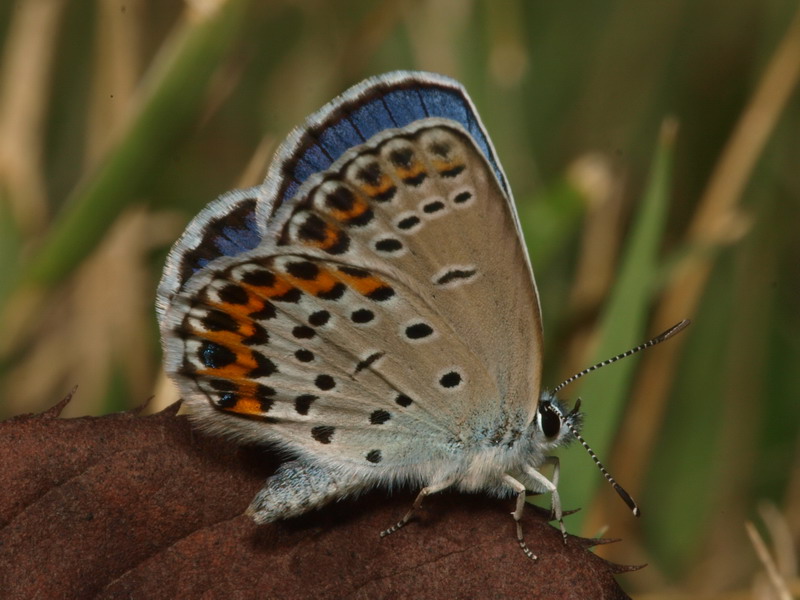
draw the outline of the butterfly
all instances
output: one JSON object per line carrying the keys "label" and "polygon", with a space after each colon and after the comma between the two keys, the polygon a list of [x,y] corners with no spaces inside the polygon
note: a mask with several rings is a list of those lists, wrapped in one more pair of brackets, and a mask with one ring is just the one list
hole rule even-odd
{"label": "butterfly", "polygon": [[[527,491],[550,493],[552,512],[566,538],[557,486],[559,463],[552,450],[580,437],[581,412],[565,408],[552,391],[542,390],[542,324],[538,294],[509,185],[491,141],[465,89],[455,80],[429,72],[394,72],[364,80],[313,114],[279,147],[263,185],[222,195],[195,216],[169,254],[156,299],[167,374],[176,382],[193,421],[203,429],[242,441],[270,444],[290,457],[266,482],[246,512],[259,524],[285,519],[375,487],[409,486],[420,490],[411,510],[383,536],[406,524],[426,496],[449,488],[515,498],[517,540],[528,557],[535,558],[524,540],[520,523]],[[554,467],[552,481],[541,472],[544,466]]]}

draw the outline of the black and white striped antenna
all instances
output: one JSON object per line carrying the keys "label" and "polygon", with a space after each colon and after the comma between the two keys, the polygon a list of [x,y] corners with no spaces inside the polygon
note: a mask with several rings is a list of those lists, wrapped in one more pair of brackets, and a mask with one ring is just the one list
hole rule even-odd
{"label": "black and white striped antenna", "polygon": [[[570,377],[554,388],[553,395],[571,383],[589,373],[665,341],[684,329],[690,324],[690,320],[683,320],[655,337],[627,351],[589,367]],[[585,440],[577,430],[570,419],[564,419],[563,422],[588,453],[605,478],[631,510],[636,518],[642,514],[637,504],[622,486],[613,478]],[[570,413],[578,413],[581,401],[579,397]]]}
{"label": "black and white striped antenna", "polygon": [[593,365],[568,378],[562,382],[553,389],[552,393],[556,394],[562,389],[571,383],[591,372],[608,365],[665,341],[681,331],[691,323],[685,319],[653,338],[627,351]]}

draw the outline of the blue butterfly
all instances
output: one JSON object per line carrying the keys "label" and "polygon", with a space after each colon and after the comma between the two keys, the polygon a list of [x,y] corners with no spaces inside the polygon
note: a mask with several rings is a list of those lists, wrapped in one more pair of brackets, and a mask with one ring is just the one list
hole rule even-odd
{"label": "blue butterfly", "polygon": [[[247,511],[259,524],[290,517],[377,486],[411,486],[421,490],[410,512],[382,534],[391,533],[406,523],[426,496],[450,488],[516,498],[515,517],[519,544],[531,559],[520,525],[527,490],[551,493],[553,514],[566,538],[558,492],[558,460],[551,451],[580,437],[581,412],[566,409],[552,391],[542,390],[542,327],[538,294],[509,186],[492,144],[465,89],[454,80],[427,72],[394,72],[365,80],[329,103],[292,132],[278,151],[263,185],[227,193],[207,206],[191,223],[171,250],[159,288],[157,304],[167,373],[177,383],[194,421],[202,428],[240,440],[275,445],[291,457],[268,480]],[[679,325],[633,351],[667,338],[684,326]],[[636,512],[635,502],[602,470]],[[547,464],[555,468],[552,481],[540,471]]]}

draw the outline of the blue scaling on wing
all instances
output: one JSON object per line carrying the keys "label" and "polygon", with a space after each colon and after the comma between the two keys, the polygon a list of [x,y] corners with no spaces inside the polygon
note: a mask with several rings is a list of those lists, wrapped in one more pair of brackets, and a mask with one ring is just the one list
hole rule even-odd
{"label": "blue scaling on wing", "polygon": [[319,141],[331,157],[339,157],[350,148],[362,143],[362,137],[351,122],[347,119],[343,119],[336,124],[322,131],[319,135]]}
{"label": "blue scaling on wing", "polygon": [[261,237],[257,229],[254,208],[254,206],[252,211],[247,213],[244,218],[244,222],[240,224],[232,225],[221,223],[221,228],[219,236],[212,241],[222,255],[233,256],[254,248],[259,244]]}
{"label": "blue scaling on wing", "polygon": [[417,87],[405,89],[398,89],[390,91],[384,96],[385,104],[388,108],[395,127],[401,127],[426,116],[426,108],[422,101],[422,97]]}
{"label": "blue scaling on wing", "polygon": [[475,141],[482,152],[491,163],[498,179],[507,193],[508,191],[502,171],[491,149],[485,134],[472,109],[465,101],[463,96],[452,89],[438,88],[425,89],[421,94],[427,110],[431,115],[450,119],[462,124]]}
{"label": "blue scaling on wing", "polygon": [[259,245],[261,238],[255,215],[257,201],[253,190],[243,190],[226,194],[208,206],[190,225],[186,230],[197,236],[195,244],[191,247],[186,247],[175,257],[178,261],[177,269],[178,287],[182,286],[192,274],[221,256],[234,256],[252,249]]}
{"label": "blue scaling on wing", "polygon": [[362,143],[382,131],[399,126],[392,118],[391,113],[387,110],[387,106],[382,100],[384,95],[379,91],[380,96],[354,109],[348,119],[358,131],[362,139]]}
{"label": "blue scaling on wing", "polygon": [[293,171],[293,178],[301,183],[314,174],[326,170],[333,162],[330,157],[320,145],[316,144],[307,148],[300,157]]}
{"label": "blue scaling on wing", "polygon": [[282,149],[283,157],[279,172],[271,170],[265,183],[269,185],[272,177],[275,202],[271,206],[273,213],[284,202],[292,198],[304,181],[315,173],[323,171],[347,151],[386,129],[401,128],[421,119],[437,117],[456,121],[464,127],[489,161],[504,191],[510,196],[506,179],[480,122],[462,87],[455,81],[444,77],[421,73],[396,73],[371,79],[349,90],[310,118],[304,129],[299,131],[293,141]]}
{"label": "blue scaling on wing", "polygon": [[256,211],[261,191],[261,187],[229,192],[216,199],[203,209],[190,223],[181,237],[175,244],[169,254],[163,276],[159,284],[157,298],[157,309],[160,321],[165,314],[175,295],[180,292],[194,274],[216,259],[226,256],[235,256],[257,247],[262,242],[262,235],[257,225]]}
{"label": "blue scaling on wing", "polygon": [[[285,184],[284,187],[283,198],[290,198],[294,196],[297,191],[300,187],[299,183],[293,180]],[[276,203],[273,210],[278,208],[279,204],[280,203]]]}

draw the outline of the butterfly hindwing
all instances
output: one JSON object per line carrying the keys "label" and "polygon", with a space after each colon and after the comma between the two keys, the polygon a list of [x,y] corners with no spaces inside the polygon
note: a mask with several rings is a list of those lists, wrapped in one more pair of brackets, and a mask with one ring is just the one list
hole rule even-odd
{"label": "butterfly hindwing", "polygon": [[362,280],[376,277],[361,270],[355,283],[352,267],[302,255],[276,255],[232,265],[194,294],[199,301],[186,311],[178,328],[182,333],[184,362],[178,377],[184,389],[192,390],[188,404],[209,405],[236,418],[243,433],[261,441],[271,441],[306,454],[320,454],[342,462],[375,461],[373,450],[380,450],[388,465],[414,462],[413,451],[448,442],[455,434],[447,429],[452,415],[431,413],[430,398],[421,398],[403,386],[410,365],[402,364],[396,327],[389,315],[413,311],[413,304],[402,301],[403,286],[383,279],[380,287],[397,292],[392,298],[370,298]]}

